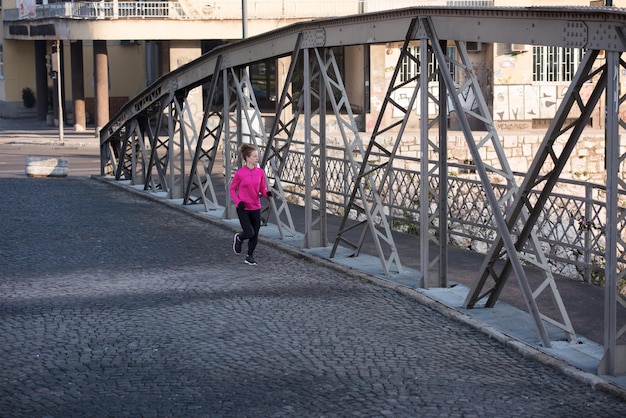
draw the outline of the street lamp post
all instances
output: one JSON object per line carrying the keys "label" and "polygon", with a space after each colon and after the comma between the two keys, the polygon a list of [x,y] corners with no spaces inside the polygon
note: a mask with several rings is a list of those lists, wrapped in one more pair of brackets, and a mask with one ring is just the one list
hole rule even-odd
{"label": "street lamp post", "polygon": [[242,39],[248,38],[247,37],[247,9],[246,0],[242,0]]}
{"label": "street lamp post", "polygon": [[51,63],[53,66],[53,73],[56,79],[58,110],[59,138],[59,141],[63,141],[64,137],[63,117],[62,88],[62,79],[63,75],[61,70],[61,47],[60,40],[56,40],[56,43],[53,44],[52,53],[52,58],[53,62]]}

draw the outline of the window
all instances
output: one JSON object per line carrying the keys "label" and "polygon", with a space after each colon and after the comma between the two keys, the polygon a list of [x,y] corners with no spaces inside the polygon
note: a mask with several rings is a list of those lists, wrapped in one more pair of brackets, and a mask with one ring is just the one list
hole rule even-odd
{"label": "window", "polygon": [[[346,75],[345,68],[345,56],[344,47],[333,47],[332,50],[337,66],[339,72],[338,76],[345,80]],[[295,73],[292,82],[292,89],[294,93],[294,98],[293,102],[294,106],[298,103],[297,95],[302,91],[304,82],[303,73]],[[321,88],[323,88],[321,77],[316,77],[311,80],[312,86],[312,90],[315,92],[319,92]],[[316,108],[320,105],[317,98],[314,94],[311,98],[311,104],[312,108]],[[298,57],[297,68],[303,68],[303,54],[299,54]],[[326,106],[327,110],[332,111],[331,99],[326,95]],[[335,82],[337,77],[333,74],[328,74]],[[338,91],[334,91],[336,96],[342,93]],[[338,96],[335,100],[339,100]],[[311,59],[314,59],[312,55]]]}
{"label": "window", "polygon": [[584,53],[584,49],[547,46],[535,46],[533,49],[533,81],[538,82],[566,82],[571,81],[579,65]]}
{"label": "window", "polygon": [[[404,57],[401,64],[400,73],[401,81],[405,82],[419,75],[420,68],[420,64],[418,60],[419,56],[420,46],[417,45],[410,48],[410,52],[415,59],[408,57]],[[428,73],[435,76],[430,81],[439,81],[438,66],[433,52],[429,47],[428,52]],[[449,60],[456,60],[456,46],[448,46],[446,53]],[[448,61],[448,66],[449,72],[454,82],[456,80],[454,65],[452,62]]]}
{"label": "window", "polygon": [[250,77],[256,100],[259,107],[262,111],[276,111],[277,91],[277,83],[276,79],[277,75],[277,59],[270,59],[253,64],[249,68]]}

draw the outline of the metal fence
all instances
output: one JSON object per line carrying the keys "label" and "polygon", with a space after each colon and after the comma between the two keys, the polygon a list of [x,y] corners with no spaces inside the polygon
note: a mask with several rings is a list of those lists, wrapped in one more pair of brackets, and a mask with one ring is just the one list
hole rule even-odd
{"label": "metal fence", "polygon": [[[605,187],[598,184],[562,179],[554,190],[566,189],[568,193],[552,193],[544,206],[536,227],[543,251],[548,259],[553,273],[602,285],[604,281],[605,230],[606,216],[604,199]],[[451,244],[465,249],[485,253],[497,234],[491,208],[485,196],[480,179],[472,173],[473,165],[452,164],[448,165],[448,239]],[[380,191],[381,198],[387,207],[391,225],[398,231],[415,234],[419,233],[420,185],[419,159],[405,156],[395,156],[388,178],[384,183],[386,187]],[[325,174],[328,212],[343,216],[353,181],[353,176],[343,147],[327,145]],[[305,158],[303,142],[293,141],[282,171],[281,183],[290,196],[288,200],[302,204],[304,200]],[[497,196],[504,196],[508,189],[503,185],[493,185]],[[626,250],[618,248],[619,261],[623,266],[626,261]],[[439,190],[438,177],[431,177],[429,181],[432,190]],[[432,196],[429,211],[431,215],[436,213],[436,196]],[[532,203],[536,200],[542,190],[534,190],[529,197]],[[320,156],[313,156],[311,163],[315,168],[319,166]],[[432,234],[438,233],[437,225],[432,224]],[[316,183],[318,174],[314,171],[312,181]],[[383,184],[381,177],[375,179],[377,184]],[[523,179],[523,173],[519,173],[519,185]],[[625,194],[619,198],[621,202],[626,201]],[[382,175],[382,170],[376,170],[377,175]],[[625,232],[626,225],[622,225],[620,229]],[[283,145],[277,139],[279,148]],[[440,222],[436,217],[433,222]]]}

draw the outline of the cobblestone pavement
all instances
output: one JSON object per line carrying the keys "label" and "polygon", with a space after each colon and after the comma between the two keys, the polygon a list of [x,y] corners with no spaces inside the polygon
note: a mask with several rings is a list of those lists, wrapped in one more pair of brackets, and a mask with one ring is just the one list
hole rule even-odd
{"label": "cobblestone pavement", "polygon": [[97,181],[77,176],[57,179],[0,178],[0,338],[0,417],[8,417],[351,417],[626,417],[626,402],[508,349],[473,328],[457,323],[393,290],[367,283],[299,258],[262,243],[255,253],[260,265],[248,266],[230,248],[232,235],[229,230]]}

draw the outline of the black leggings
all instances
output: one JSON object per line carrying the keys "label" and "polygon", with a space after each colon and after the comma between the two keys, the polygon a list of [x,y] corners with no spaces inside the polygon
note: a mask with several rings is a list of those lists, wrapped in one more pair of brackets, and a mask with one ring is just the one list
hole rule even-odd
{"label": "black leggings", "polygon": [[261,210],[253,210],[251,211],[237,208],[237,212],[243,232],[239,233],[239,238],[241,241],[248,240],[248,247],[247,254],[252,256],[258,242],[258,236],[261,224]]}

